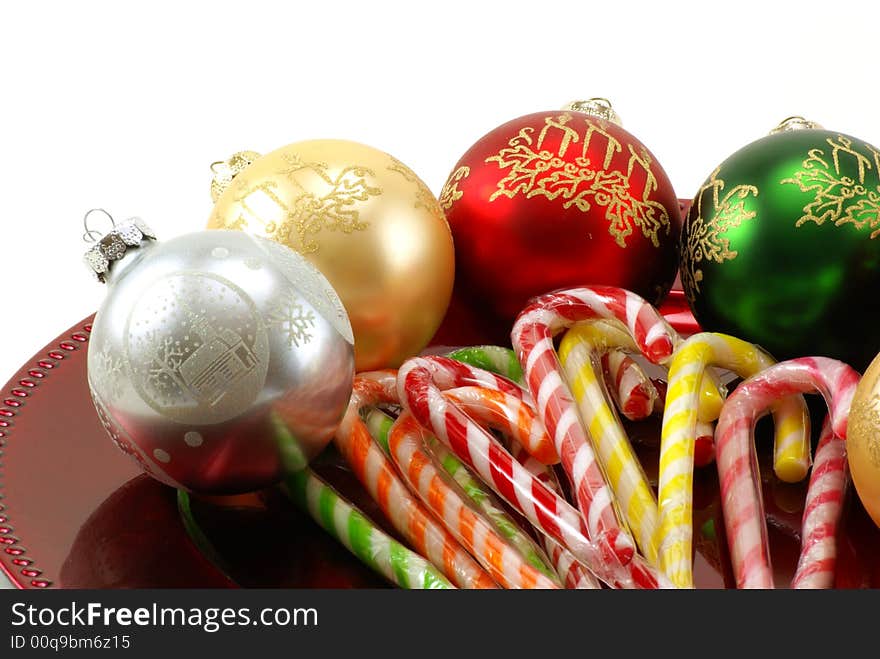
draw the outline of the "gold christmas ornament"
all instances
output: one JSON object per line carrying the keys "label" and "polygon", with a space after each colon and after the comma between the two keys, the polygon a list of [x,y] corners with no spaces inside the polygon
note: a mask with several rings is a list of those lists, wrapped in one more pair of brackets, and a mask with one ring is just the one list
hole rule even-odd
{"label": "gold christmas ornament", "polygon": [[312,140],[289,145],[255,159],[226,181],[216,179],[242,163],[241,152],[225,163],[212,165],[219,194],[207,227],[211,229],[237,229],[274,240],[302,254],[324,274],[343,300],[354,330],[357,371],[397,366],[426,346],[442,321],[449,303],[454,276],[454,254],[451,233],[437,199],[413,171],[387,153],[359,143],[340,140]]}
{"label": "gold christmas ornament", "polygon": [[880,527],[880,355],[870,365],[859,383],[851,405],[847,431],[847,456],[852,479],[860,499],[876,525]]}

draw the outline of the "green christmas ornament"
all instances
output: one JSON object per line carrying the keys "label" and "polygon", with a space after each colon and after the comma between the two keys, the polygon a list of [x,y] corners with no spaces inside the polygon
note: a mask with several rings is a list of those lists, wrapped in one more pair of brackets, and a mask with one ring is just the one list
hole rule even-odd
{"label": "green christmas ornament", "polygon": [[880,303],[876,294],[880,283],[880,150],[860,139],[829,130],[798,117],[788,119],[767,136],[740,149],[716,168],[698,191],[687,217],[681,241],[681,280],[696,319],[704,330],[728,333],[761,345],[778,359],[815,355],[839,358],[862,370],[880,350]]}

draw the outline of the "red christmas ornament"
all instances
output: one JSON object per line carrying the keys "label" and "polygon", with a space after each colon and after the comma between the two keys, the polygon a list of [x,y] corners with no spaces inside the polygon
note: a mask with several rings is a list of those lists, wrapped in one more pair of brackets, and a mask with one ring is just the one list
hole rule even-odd
{"label": "red christmas ornament", "polygon": [[489,310],[508,331],[514,318],[531,297],[564,287],[602,284],[626,288],[657,304],[664,298],[677,274],[677,246],[682,224],[678,201],[667,175],[647,148],[615,122],[616,116],[604,99],[570,104],[565,110],[532,113],[505,123],[478,140],[456,164],[439,197],[454,235],[456,255],[456,296],[485,314]]}

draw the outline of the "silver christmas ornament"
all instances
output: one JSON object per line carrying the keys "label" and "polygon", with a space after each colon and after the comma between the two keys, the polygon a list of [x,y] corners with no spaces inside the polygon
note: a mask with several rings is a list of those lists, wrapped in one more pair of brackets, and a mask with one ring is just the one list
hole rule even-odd
{"label": "silver christmas ornament", "polygon": [[119,448],[137,461],[144,470],[167,484],[206,494],[231,494],[255,490],[275,483],[286,470],[301,469],[326,446],[342,417],[351,394],[354,369],[352,326],[338,297],[323,275],[295,252],[279,244],[238,231],[201,231],[160,243],[140,220],[130,220],[101,237],[85,256],[86,264],[109,289],[97,314],[88,347],[88,383],[101,422]]}

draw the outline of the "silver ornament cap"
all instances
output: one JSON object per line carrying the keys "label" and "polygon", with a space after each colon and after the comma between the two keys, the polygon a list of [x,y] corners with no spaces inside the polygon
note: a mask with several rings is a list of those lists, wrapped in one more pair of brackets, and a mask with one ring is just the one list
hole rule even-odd
{"label": "silver ornament cap", "polygon": [[[156,234],[139,218],[131,218],[118,225],[110,214],[105,209],[95,208],[86,213],[83,220],[85,231],[83,237],[86,241],[95,243],[84,255],[83,259],[88,268],[99,282],[106,283],[107,277],[113,262],[121,260],[131,249],[139,248],[145,241],[156,240]],[[95,213],[102,213],[110,220],[112,227],[106,234],[102,235],[89,227],[89,217]]]}

